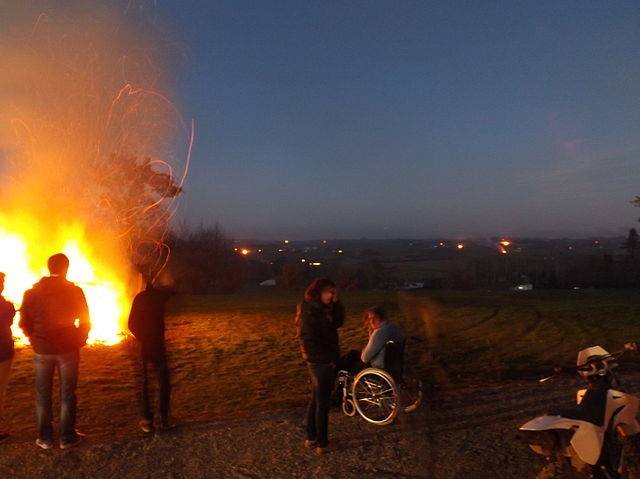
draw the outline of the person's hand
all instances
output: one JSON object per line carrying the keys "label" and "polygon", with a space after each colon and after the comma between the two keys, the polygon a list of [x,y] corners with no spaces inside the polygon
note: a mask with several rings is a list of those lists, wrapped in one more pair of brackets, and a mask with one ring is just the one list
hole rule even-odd
{"label": "person's hand", "polygon": [[639,343],[635,342],[624,343],[624,348],[627,350],[633,351],[637,351],[638,349],[638,344]]}

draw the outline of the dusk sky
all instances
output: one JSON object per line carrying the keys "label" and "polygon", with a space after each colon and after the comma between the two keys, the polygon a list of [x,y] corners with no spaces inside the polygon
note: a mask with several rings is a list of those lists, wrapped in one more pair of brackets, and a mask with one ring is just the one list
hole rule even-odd
{"label": "dusk sky", "polygon": [[640,211],[628,202],[640,192],[640,5],[637,1],[613,2],[303,1],[157,1],[157,13],[175,28],[191,54],[180,77],[179,94],[185,116],[194,118],[197,126],[193,163],[181,211],[191,224],[219,222],[231,236],[247,238],[376,238],[466,236],[581,236],[622,234],[636,224]]}

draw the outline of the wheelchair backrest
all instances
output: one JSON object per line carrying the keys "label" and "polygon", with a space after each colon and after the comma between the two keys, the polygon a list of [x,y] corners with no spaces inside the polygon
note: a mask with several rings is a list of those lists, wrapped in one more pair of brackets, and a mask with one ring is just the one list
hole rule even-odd
{"label": "wheelchair backrest", "polygon": [[404,352],[405,346],[404,342],[388,341],[385,346],[384,365],[384,369],[390,373],[397,381],[401,380],[404,372]]}

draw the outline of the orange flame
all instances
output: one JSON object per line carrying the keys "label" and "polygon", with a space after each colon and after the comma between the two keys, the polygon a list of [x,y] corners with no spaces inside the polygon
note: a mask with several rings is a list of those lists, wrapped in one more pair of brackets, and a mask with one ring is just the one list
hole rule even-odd
{"label": "orange flame", "polygon": [[[30,220],[10,220],[0,215],[0,270],[6,274],[4,296],[19,307],[25,291],[46,274],[46,258],[57,252],[64,252],[70,259],[69,279],[84,289],[90,311],[92,325],[88,340],[89,344],[98,344],[113,345],[123,340],[123,321],[127,310],[128,298],[124,269],[120,269],[112,260],[97,255],[84,235],[82,229],[76,226],[65,227],[47,236],[42,235],[38,224]],[[25,345],[29,342],[17,325],[19,317],[14,323],[13,331],[19,345]]]}

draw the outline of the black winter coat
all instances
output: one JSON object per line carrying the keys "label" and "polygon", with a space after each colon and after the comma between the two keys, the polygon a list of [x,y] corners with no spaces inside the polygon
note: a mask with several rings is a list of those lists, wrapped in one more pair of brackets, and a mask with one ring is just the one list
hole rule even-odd
{"label": "black winter coat", "polygon": [[12,303],[6,300],[0,295],[0,362],[3,362],[13,357],[14,353],[14,346],[11,328],[15,314],[15,309]]}
{"label": "black winter coat", "polygon": [[71,352],[84,346],[87,340],[90,327],[89,311],[85,297],[81,288],[61,277],[44,277],[24,294],[21,310],[21,319],[19,325],[30,341],[35,352],[39,354],[63,354]]}
{"label": "black winter coat", "polygon": [[338,362],[340,356],[338,329],[344,324],[345,311],[343,305],[339,302],[326,305],[316,302],[305,302],[299,304],[300,312],[298,322],[298,338],[303,359],[307,362],[325,364]]}
{"label": "black winter coat", "polygon": [[164,357],[165,353],[165,308],[170,296],[168,292],[153,288],[149,288],[139,293],[134,299],[131,310],[128,323],[129,329],[141,344],[143,357],[150,360],[155,360]]}

